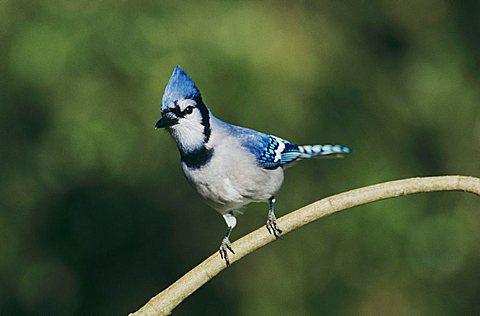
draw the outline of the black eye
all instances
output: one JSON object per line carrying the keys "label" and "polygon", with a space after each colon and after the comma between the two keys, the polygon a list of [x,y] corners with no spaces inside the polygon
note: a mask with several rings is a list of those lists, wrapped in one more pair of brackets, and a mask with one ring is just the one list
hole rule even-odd
{"label": "black eye", "polygon": [[184,111],[184,113],[189,114],[191,114],[193,111],[194,107],[192,106],[187,106]]}

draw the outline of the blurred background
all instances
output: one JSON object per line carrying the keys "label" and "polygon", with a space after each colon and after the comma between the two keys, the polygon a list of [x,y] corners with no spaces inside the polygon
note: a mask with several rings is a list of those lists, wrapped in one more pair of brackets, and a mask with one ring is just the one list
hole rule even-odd
{"label": "blurred background", "polygon": [[[355,151],[348,159],[306,161],[287,171],[286,180],[276,200],[279,216],[326,196],[378,182],[416,176],[455,174],[480,176],[480,2],[472,0],[455,3],[440,0],[406,1],[241,1],[208,1],[184,3],[153,1],[26,1],[0,0],[0,127],[1,135],[0,180],[0,314],[5,315],[55,314],[60,315],[106,314],[122,316],[139,308],[150,298],[218,249],[226,227],[222,217],[198,199],[181,172],[177,148],[166,132],[155,130],[162,93],[175,65],[180,64],[196,82],[213,113],[228,122],[267,132],[302,144],[335,143],[351,146]],[[403,197],[359,207],[315,222],[256,252],[226,270],[176,308],[175,315],[235,315],[480,314],[480,198],[465,193],[445,192]],[[265,224],[267,204],[250,204],[233,233],[234,240]]]}

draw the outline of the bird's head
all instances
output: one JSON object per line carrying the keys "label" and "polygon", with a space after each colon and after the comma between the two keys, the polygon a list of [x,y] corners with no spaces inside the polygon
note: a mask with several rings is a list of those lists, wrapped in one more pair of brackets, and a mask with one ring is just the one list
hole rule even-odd
{"label": "bird's head", "polygon": [[174,138],[179,148],[184,151],[194,150],[206,144],[209,140],[211,131],[210,122],[210,112],[206,105],[203,103],[200,92],[192,80],[181,67],[177,65],[165,89],[162,100],[161,113],[162,116],[155,126],[157,128],[166,128]]}

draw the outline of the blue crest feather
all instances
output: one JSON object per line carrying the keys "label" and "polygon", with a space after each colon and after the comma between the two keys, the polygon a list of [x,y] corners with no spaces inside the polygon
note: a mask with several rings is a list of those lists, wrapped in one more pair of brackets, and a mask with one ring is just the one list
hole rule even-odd
{"label": "blue crest feather", "polygon": [[180,100],[185,99],[189,99],[200,98],[201,96],[200,92],[193,81],[181,67],[177,65],[174,70],[170,79],[165,89],[162,99],[162,112],[170,107],[174,107],[174,102]]}

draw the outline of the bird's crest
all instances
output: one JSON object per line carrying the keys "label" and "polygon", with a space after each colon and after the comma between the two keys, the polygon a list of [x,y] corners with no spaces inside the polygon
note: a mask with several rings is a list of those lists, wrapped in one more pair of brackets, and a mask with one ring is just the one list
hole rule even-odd
{"label": "bird's crest", "polygon": [[193,81],[181,67],[177,65],[174,70],[170,79],[165,89],[162,99],[162,106],[161,110],[163,112],[169,108],[175,107],[175,101],[186,99],[192,99],[201,97],[200,92]]}

